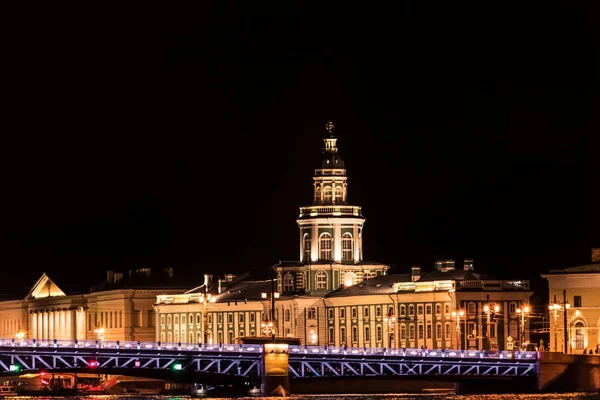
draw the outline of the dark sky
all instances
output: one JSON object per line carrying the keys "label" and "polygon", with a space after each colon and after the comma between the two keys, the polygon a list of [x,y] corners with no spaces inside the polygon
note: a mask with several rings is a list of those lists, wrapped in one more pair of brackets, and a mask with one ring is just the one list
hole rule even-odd
{"label": "dark sky", "polygon": [[348,170],[350,202],[362,206],[365,215],[364,258],[394,264],[397,272],[416,264],[431,269],[436,258],[474,258],[476,269],[504,278],[535,278],[540,272],[589,262],[591,246],[600,246],[598,203],[600,102],[600,8],[597,1],[531,2],[396,2],[395,6],[320,2],[184,2],[70,1],[1,5],[0,16],[2,91],[3,248],[0,261],[19,286],[32,283],[42,271],[76,280],[102,280],[106,269],[173,266],[178,274],[223,273],[265,268],[281,260],[298,258],[297,206],[311,204],[313,169],[318,166],[325,123],[333,119]]}

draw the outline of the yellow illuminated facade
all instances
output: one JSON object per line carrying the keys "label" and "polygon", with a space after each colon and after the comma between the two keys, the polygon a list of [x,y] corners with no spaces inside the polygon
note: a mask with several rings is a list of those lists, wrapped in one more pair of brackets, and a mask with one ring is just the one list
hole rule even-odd
{"label": "yellow illuminated facade", "polygon": [[[566,352],[576,354],[590,353],[595,354],[600,353],[600,294],[598,290],[600,286],[600,249],[596,248],[592,250],[592,263],[569,268],[553,270],[541,276],[548,280],[549,292],[549,302],[548,309],[550,332],[550,342],[549,347],[551,351]],[[565,317],[566,319],[566,333],[565,330]]]}
{"label": "yellow illuminated facade", "polygon": [[[173,288],[169,289],[161,288],[140,287],[121,285],[123,274],[108,271],[107,280],[101,287],[84,294],[70,295],[66,293],[47,275],[43,274],[24,298],[14,300],[0,301],[0,338],[35,339],[43,341],[60,340],[114,340],[153,341],[155,337],[155,326],[154,305],[157,295],[172,292],[180,293],[181,289]],[[149,269],[129,271],[129,277],[133,278],[137,275],[150,275]]]}
{"label": "yellow illuminated facade", "polygon": [[[263,327],[273,326],[277,338],[294,338],[307,345],[369,347],[486,348],[507,349],[507,344],[529,340],[529,316],[519,311],[525,310],[531,295],[528,281],[507,281],[493,279],[474,272],[473,260],[465,260],[463,268],[455,268],[453,260],[437,261],[434,270],[422,273],[420,267],[413,267],[410,273],[388,274],[389,265],[363,261],[362,241],[364,218],[360,207],[349,203],[346,169],[337,147],[337,141],[331,121],[326,127],[322,161],[313,178],[313,205],[301,207],[297,222],[299,229],[299,261],[278,263],[272,267],[275,284],[273,289],[270,280],[257,280],[229,275],[221,279],[205,279],[204,285],[183,294],[156,297],[156,341],[228,344],[244,337],[270,336]],[[274,291],[279,295],[274,303],[270,300]],[[209,294],[212,300],[204,301]]]}

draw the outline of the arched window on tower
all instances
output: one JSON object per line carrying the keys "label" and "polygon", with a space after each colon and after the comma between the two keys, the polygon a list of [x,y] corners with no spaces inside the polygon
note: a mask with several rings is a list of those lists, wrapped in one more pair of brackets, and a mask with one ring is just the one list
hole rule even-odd
{"label": "arched window on tower", "polygon": [[331,204],[332,202],[332,189],[330,186],[326,186],[323,191],[324,193],[324,204]]}
{"label": "arched window on tower", "polygon": [[315,191],[315,197],[314,202],[318,204],[321,203],[321,190],[320,186],[316,186]]}
{"label": "arched window on tower", "polygon": [[579,321],[575,323],[575,349],[580,350],[584,349],[585,347],[585,330],[584,323],[580,321]]}
{"label": "arched window on tower", "polygon": [[316,288],[319,289],[327,289],[327,275],[325,271],[318,271],[316,275]]}
{"label": "arched window on tower", "polygon": [[320,235],[319,242],[319,260],[332,260],[332,236],[326,232]]}
{"label": "arched window on tower", "polygon": [[283,290],[284,292],[293,291],[294,289],[294,276],[290,273],[286,273],[286,274],[283,279]]}
{"label": "arched window on tower", "polygon": [[352,261],[353,259],[353,239],[351,234],[347,232],[343,234],[342,239],[342,261]]}
{"label": "arched window on tower", "polygon": [[307,232],[303,237],[303,255],[304,253],[303,260],[306,264],[307,263],[311,261],[311,238],[310,236]]}
{"label": "arched window on tower", "polygon": [[334,204],[340,204],[338,203],[342,202],[342,187],[340,186],[335,186],[335,190],[333,194],[334,196],[333,200]]}

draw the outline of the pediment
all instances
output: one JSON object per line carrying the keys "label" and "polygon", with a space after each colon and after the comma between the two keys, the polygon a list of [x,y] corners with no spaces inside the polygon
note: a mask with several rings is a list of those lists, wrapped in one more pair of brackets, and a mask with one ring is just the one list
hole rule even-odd
{"label": "pediment", "polygon": [[26,299],[36,299],[52,297],[56,297],[67,296],[44,272],[42,275],[34,285],[28,294]]}

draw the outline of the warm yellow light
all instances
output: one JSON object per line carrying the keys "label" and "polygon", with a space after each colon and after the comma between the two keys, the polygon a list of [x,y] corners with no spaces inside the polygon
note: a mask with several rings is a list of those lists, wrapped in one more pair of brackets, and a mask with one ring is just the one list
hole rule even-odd
{"label": "warm yellow light", "polygon": [[274,295],[275,299],[278,299],[280,297],[280,293],[279,292],[275,292]]}
{"label": "warm yellow light", "polygon": [[261,294],[261,298],[266,299],[267,297],[267,293],[263,292]]}
{"label": "warm yellow light", "polygon": [[516,311],[516,313],[520,313],[523,311],[519,308],[517,308]]}
{"label": "warm yellow light", "polygon": [[494,310],[496,311],[494,312],[499,312],[500,310],[500,309],[499,305],[495,305]]}
{"label": "warm yellow light", "polygon": [[580,310],[576,310],[575,313],[575,314],[578,318],[580,315]]}
{"label": "warm yellow light", "polygon": [[567,302],[565,305],[566,310],[567,309],[570,309],[570,303]]}
{"label": "warm yellow light", "polygon": [[525,306],[523,310],[524,313],[528,313],[530,310],[528,306]]}
{"label": "warm yellow light", "polygon": [[489,306],[487,305],[484,306],[484,311],[487,312],[489,311]]}
{"label": "warm yellow light", "polygon": [[20,340],[23,340],[24,336],[25,338],[25,333],[21,331],[20,331],[16,333],[15,337]]}
{"label": "warm yellow light", "polygon": [[463,317],[462,316],[464,315],[464,311],[462,310],[459,311],[459,316]]}

